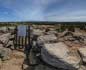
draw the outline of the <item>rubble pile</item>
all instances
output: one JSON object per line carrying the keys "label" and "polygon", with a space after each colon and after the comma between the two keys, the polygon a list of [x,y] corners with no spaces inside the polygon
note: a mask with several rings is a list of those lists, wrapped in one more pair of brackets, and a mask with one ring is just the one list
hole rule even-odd
{"label": "rubble pile", "polygon": [[[5,30],[1,30],[0,33],[0,62],[3,61],[10,59],[12,52],[12,51],[14,48],[13,39],[14,41],[14,34],[13,30],[11,31],[12,30],[9,31]],[[2,33],[2,31],[3,31],[3,32]]]}
{"label": "rubble pile", "polygon": [[[68,31],[60,32],[50,29],[46,31],[47,30],[42,31],[43,30],[39,29],[40,31],[38,31],[36,35],[35,31],[36,33],[36,29],[34,28],[33,27],[32,33],[33,37],[32,38],[32,48],[30,53],[31,53],[30,59],[33,59],[33,60],[31,60],[31,64],[37,64],[39,63],[40,65],[40,62],[36,62],[40,59],[45,63],[51,66],[55,67],[55,69],[52,69],[55,70],[59,68],[59,70],[61,69],[62,70],[85,70],[86,64],[85,66],[86,60],[86,36],[81,33],[81,35],[78,31],[79,34],[78,34],[75,32]],[[44,68],[46,69],[44,70],[51,70],[51,69]],[[36,61],[33,61],[34,59]],[[38,66],[40,66],[39,64]],[[39,57],[41,58],[38,58]]]}

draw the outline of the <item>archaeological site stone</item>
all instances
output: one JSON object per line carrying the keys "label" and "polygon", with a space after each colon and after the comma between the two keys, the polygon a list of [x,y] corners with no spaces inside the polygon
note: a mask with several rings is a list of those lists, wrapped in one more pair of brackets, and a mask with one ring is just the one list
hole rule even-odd
{"label": "archaeological site stone", "polygon": [[12,53],[12,52],[9,48],[5,48],[3,47],[1,48],[0,49],[0,56],[2,60],[6,60],[10,59],[10,57]]}
{"label": "archaeological site stone", "polygon": [[39,36],[43,34],[43,31],[39,29],[34,29],[31,34],[34,36],[35,35]]}
{"label": "archaeological site stone", "polygon": [[39,44],[42,43],[46,43],[53,42],[57,41],[57,37],[55,35],[51,34],[52,35],[47,35],[39,36],[37,40],[37,41]]}
{"label": "archaeological site stone", "polygon": [[[64,43],[60,42],[58,43],[48,44],[44,44],[44,45],[41,49],[41,58],[47,63],[58,68],[69,69],[75,69],[79,68],[79,64],[81,60],[80,57],[76,51],[76,53],[72,52],[74,53],[71,53],[68,48]],[[75,55],[74,56],[74,54],[75,54]]]}
{"label": "archaeological site stone", "polygon": [[80,46],[79,51],[83,60],[83,62],[85,62],[86,64],[86,46],[82,47],[81,48]]}
{"label": "archaeological site stone", "polygon": [[8,33],[0,35],[0,39],[1,43],[6,44],[8,43],[6,42],[8,42],[11,35],[10,33]]}

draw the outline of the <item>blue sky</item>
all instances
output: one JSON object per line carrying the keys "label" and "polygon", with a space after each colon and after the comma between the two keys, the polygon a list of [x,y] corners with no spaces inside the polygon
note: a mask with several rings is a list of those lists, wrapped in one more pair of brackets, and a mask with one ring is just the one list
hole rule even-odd
{"label": "blue sky", "polygon": [[0,22],[5,21],[58,21],[56,22],[63,21],[86,21],[86,0],[0,0]]}

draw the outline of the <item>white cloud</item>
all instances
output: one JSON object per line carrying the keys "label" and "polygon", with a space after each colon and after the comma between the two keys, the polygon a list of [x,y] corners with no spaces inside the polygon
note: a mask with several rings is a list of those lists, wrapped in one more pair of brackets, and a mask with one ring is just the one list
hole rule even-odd
{"label": "white cloud", "polygon": [[[55,3],[59,4],[61,2],[65,0],[2,0],[4,1],[0,0],[0,1],[3,5],[3,6],[12,10],[13,10],[13,14],[15,15],[15,19],[16,17],[17,19],[22,21],[25,20],[30,20],[28,21],[34,20],[38,20],[36,21],[40,20],[44,21],[43,20],[47,21],[45,20],[52,21],[76,21],[74,20],[78,21],[82,20],[81,21],[86,19],[86,15],[85,17],[86,13],[86,10],[84,9],[85,10],[78,9],[80,10],[74,9],[73,10],[74,6],[73,8],[68,7],[68,5],[64,7],[61,7],[61,9],[55,8],[55,9],[51,11],[47,11],[47,14],[45,11],[47,7],[48,9],[48,6],[54,4]],[[7,12],[6,14],[8,14]]]}
{"label": "white cloud", "polygon": [[62,0],[40,0],[42,4],[46,6],[50,4],[54,3],[58,2],[57,3],[61,1]]}
{"label": "white cloud", "polygon": [[[26,9],[23,12],[20,12],[21,13],[17,12],[18,16],[20,17],[20,19],[22,19],[22,20],[43,20],[45,18],[43,17],[44,15],[42,14],[42,12],[40,12],[40,10],[37,10],[35,9],[34,10],[32,9],[32,10],[28,11],[28,9]],[[26,11],[27,10],[27,11]]]}
{"label": "white cloud", "polygon": [[67,11],[69,10],[63,11],[63,9],[61,10],[59,10],[57,14],[57,11],[55,11],[48,13],[48,15],[46,17],[47,20],[50,21],[86,21],[86,10],[79,10]]}

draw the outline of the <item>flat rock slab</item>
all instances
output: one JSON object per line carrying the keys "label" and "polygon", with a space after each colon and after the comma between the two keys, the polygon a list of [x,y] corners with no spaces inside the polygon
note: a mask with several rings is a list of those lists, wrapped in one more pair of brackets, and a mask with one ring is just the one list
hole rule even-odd
{"label": "flat rock slab", "polygon": [[49,35],[53,34],[57,34],[57,31],[52,30],[45,33]]}
{"label": "flat rock slab", "polygon": [[57,41],[57,37],[53,34],[49,35],[45,35],[39,36],[37,41],[39,44],[42,43],[52,42]]}
{"label": "flat rock slab", "polygon": [[34,29],[33,28],[32,35],[38,35],[39,36],[43,34],[43,31],[39,29]]}
{"label": "flat rock slab", "polygon": [[79,51],[82,57],[84,63],[85,62],[86,64],[86,46],[79,48]]}
{"label": "flat rock slab", "polygon": [[68,48],[63,42],[59,42],[59,43],[48,44],[44,44],[44,45],[41,50],[41,55],[43,60],[47,63],[58,68],[69,69],[75,69],[79,67],[79,64],[81,60],[78,54],[75,54],[78,52],[74,53],[76,52],[70,52]]}
{"label": "flat rock slab", "polygon": [[0,40],[3,44],[7,44],[7,42],[8,42],[11,35],[10,33],[8,33],[0,35]]}

